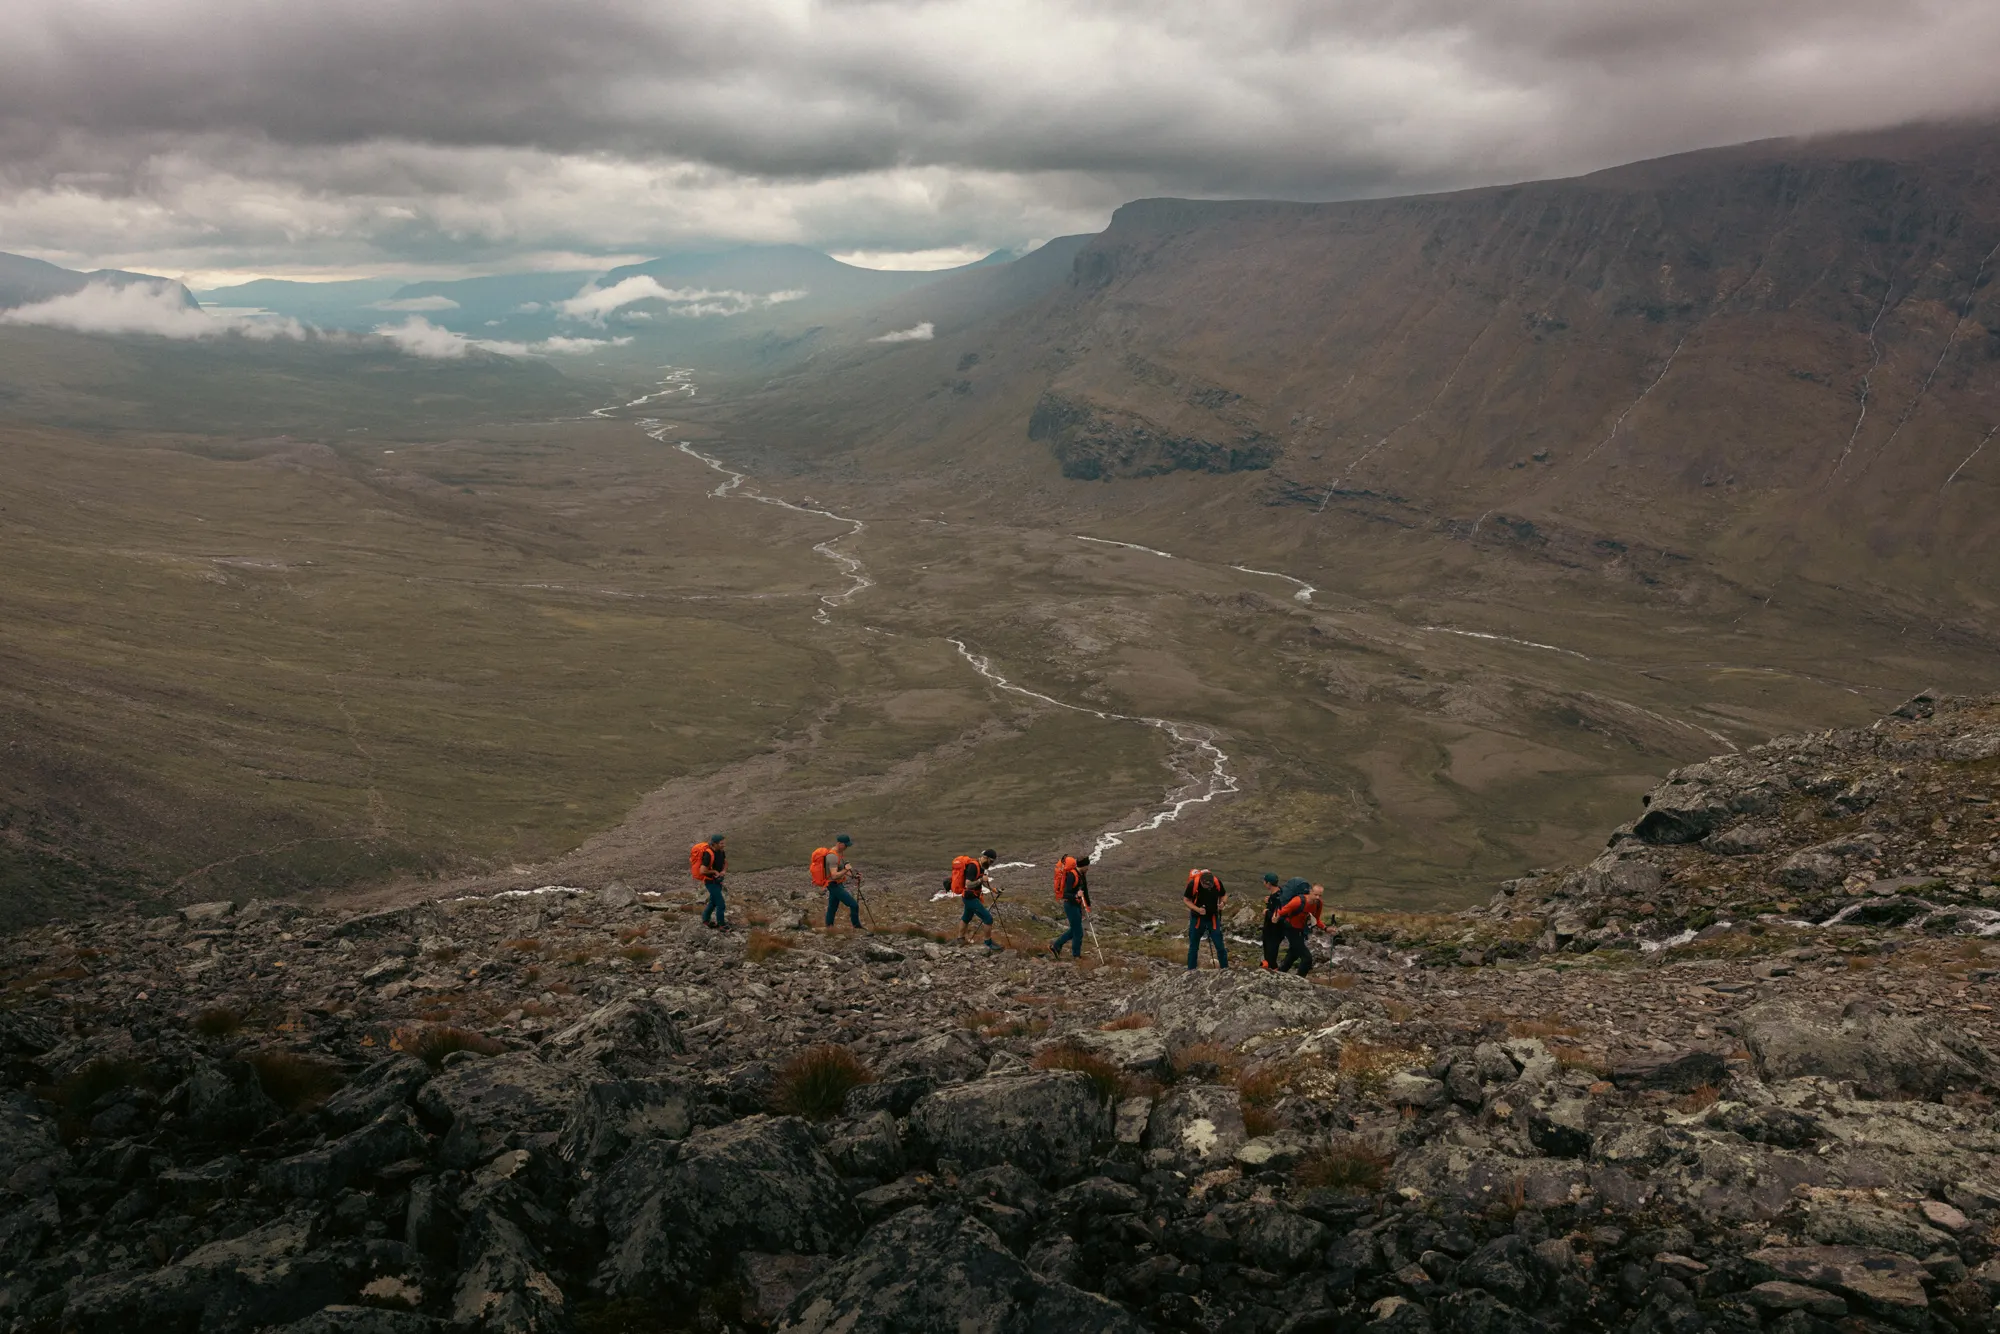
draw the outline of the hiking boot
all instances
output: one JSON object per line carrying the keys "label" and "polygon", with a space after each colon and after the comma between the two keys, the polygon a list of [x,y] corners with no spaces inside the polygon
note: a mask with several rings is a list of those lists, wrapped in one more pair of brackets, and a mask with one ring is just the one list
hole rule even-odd
{"label": "hiking boot", "polygon": [[984,943],[986,949],[990,951],[1000,951],[1001,947],[991,940],[986,940]]}

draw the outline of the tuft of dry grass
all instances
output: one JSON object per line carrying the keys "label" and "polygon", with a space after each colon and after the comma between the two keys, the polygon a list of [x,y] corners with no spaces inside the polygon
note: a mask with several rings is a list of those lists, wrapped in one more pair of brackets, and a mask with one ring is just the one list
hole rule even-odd
{"label": "tuft of dry grass", "polygon": [[1013,1016],[1002,1018],[991,1024],[980,1029],[981,1034],[990,1039],[1019,1038],[1035,1038],[1046,1034],[1054,1024],[1048,1018],[1037,1016]]}
{"label": "tuft of dry grass", "polygon": [[1269,1135],[1284,1124],[1275,1111],[1275,1104],[1290,1092],[1290,1079],[1287,1073],[1273,1068],[1268,1068],[1252,1073],[1243,1074],[1236,1080],[1239,1096],[1239,1104],[1247,1132],[1253,1136]]}
{"label": "tuft of dry grass", "polygon": [[1372,1193],[1382,1188],[1394,1160],[1393,1155],[1357,1138],[1347,1138],[1333,1143],[1301,1160],[1294,1173],[1298,1184],[1307,1189],[1329,1189],[1360,1194]]}
{"label": "tuft of dry grass", "polygon": [[463,954],[462,946],[447,946],[432,950],[428,956],[434,962],[446,964],[457,961]]}
{"label": "tuft of dry grass", "polygon": [[107,1094],[127,1088],[150,1088],[153,1083],[153,1071],[141,1062],[126,1059],[104,1058],[86,1063],[53,1085],[36,1086],[35,1095],[57,1107],[59,1132],[66,1141],[79,1140],[87,1131],[86,1117],[91,1106]]}
{"label": "tuft of dry grass", "polygon": [[193,1031],[202,1036],[212,1038],[226,1037],[238,1031],[244,1025],[245,1017],[236,1008],[225,1005],[207,1007],[198,1013],[192,1023]]}
{"label": "tuft of dry grass", "polygon": [[760,929],[753,929],[746,938],[745,957],[752,962],[762,963],[779,954],[792,948],[792,943],[781,935]]}
{"label": "tuft of dry grass", "polygon": [[1345,972],[1319,975],[1312,978],[1315,983],[1334,989],[1344,991],[1354,988],[1360,981],[1359,975]]}
{"label": "tuft of dry grass", "polygon": [[502,942],[503,948],[522,954],[542,952],[543,944],[539,939],[523,937],[509,939]]}
{"label": "tuft of dry grass", "polygon": [[523,983],[532,985],[541,979],[541,969],[537,966],[530,966],[524,970],[521,976]]}
{"label": "tuft of dry grass", "polygon": [[644,938],[649,934],[649,927],[642,925],[630,925],[620,929],[617,933],[618,939],[622,942],[628,944]]}
{"label": "tuft of dry grass", "polygon": [[434,1025],[419,1029],[398,1029],[391,1044],[394,1048],[422,1059],[434,1069],[439,1067],[447,1056],[459,1051],[470,1051],[483,1056],[495,1056],[506,1050],[505,1044],[468,1029],[452,1026]]}
{"label": "tuft of dry grass", "polygon": [[1610,1066],[1602,1054],[1576,1045],[1562,1044],[1552,1044],[1547,1049],[1560,1068],[1592,1074],[1601,1078],[1609,1074]]}
{"label": "tuft of dry grass", "polygon": [[1712,1084],[1702,1083],[1689,1092],[1676,1103],[1677,1109],[1684,1113],[1695,1113],[1704,1111],[1720,1100],[1720,1090]]}
{"label": "tuft of dry grass", "polygon": [[1573,1038],[1580,1035],[1581,1030],[1573,1024],[1545,1016],[1539,1019],[1519,1019],[1509,1021],[1507,1026],[1508,1036],[1519,1039],[1530,1039]]}
{"label": "tuft of dry grass", "polygon": [[558,1016],[563,1012],[559,1006],[538,1001],[530,1001],[522,1004],[520,1008],[522,1014],[527,1017],[542,1018]]}
{"label": "tuft of dry grass", "polygon": [[1154,1018],[1149,1014],[1134,1011],[1098,1026],[1101,1031],[1122,1031],[1146,1029],[1152,1027]]}
{"label": "tuft of dry grass", "polygon": [[841,1113],[847,1094],[853,1089],[874,1081],[874,1073],[844,1045],[825,1044],[810,1048],[792,1057],[779,1071],[774,1085],[773,1104],[780,1111],[814,1120],[827,1120]]}
{"label": "tuft of dry grass", "polygon": [[979,1009],[962,1014],[958,1020],[961,1027],[974,1030],[983,1030],[1002,1021],[1005,1017],[1002,1012],[990,1009]]}
{"label": "tuft of dry grass", "polygon": [[1050,1070],[1058,1069],[1078,1071],[1089,1077],[1101,1100],[1110,1102],[1123,1094],[1126,1081],[1117,1066],[1106,1058],[1066,1043],[1060,1043],[1046,1048],[1036,1054],[1031,1063],[1032,1068]]}
{"label": "tuft of dry grass", "polygon": [[248,1062],[256,1074],[262,1089],[271,1101],[287,1112],[302,1112],[316,1109],[345,1083],[338,1067],[327,1060],[287,1051],[266,1051],[250,1056]]}
{"label": "tuft of dry grass", "polygon": [[1342,1047],[1336,1065],[1339,1074],[1352,1080],[1357,1092],[1368,1093],[1378,1091],[1393,1074],[1423,1063],[1428,1054],[1424,1049],[1354,1041]]}
{"label": "tuft of dry grass", "polygon": [[615,952],[618,956],[638,964],[650,963],[660,955],[658,950],[642,944],[632,943]]}
{"label": "tuft of dry grass", "polygon": [[570,951],[563,956],[562,962],[574,966],[585,966],[594,961],[596,955],[593,949],[586,947],[582,947]]}
{"label": "tuft of dry grass", "polygon": [[1226,1047],[1213,1043],[1195,1043],[1176,1048],[1170,1055],[1170,1063],[1177,1075],[1215,1082],[1234,1083],[1241,1068],[1241,1059]]}

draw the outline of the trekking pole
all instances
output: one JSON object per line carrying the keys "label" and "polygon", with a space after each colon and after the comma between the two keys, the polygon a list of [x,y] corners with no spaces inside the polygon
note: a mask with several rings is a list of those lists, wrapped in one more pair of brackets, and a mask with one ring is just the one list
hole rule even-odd
{"label": "trekking pole", "polygon": [[1085,918],[1090,931],[1093,948],[1096,952],[1101,963],[1103,959],[1103,953],[1094,922],[1094,912],[1086,901],[1084,908]]}

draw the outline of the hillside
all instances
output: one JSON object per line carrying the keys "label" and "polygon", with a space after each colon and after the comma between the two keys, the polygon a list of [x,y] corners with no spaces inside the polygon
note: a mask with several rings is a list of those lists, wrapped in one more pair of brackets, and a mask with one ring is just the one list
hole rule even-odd
{"label": "hillside", "polygon": [[[104,917],[3,936],[0,1316],[11,1330],[108,1334],[141,1321],[164,1334],[638,1334],[681,1329],[869,1334],[948,1329],[1108,1334],[1229,1328],[1275,1333],[1988,1334],[2000,1285],[2000,1054],[1991,998],[2000,849],[1987,813],[2000,795],[2000,700],[1924,696],[1867,729],[1798,736],[1680,773],[1654,791],[1600,862],[1507,887],[1490,908],[1454,915],[1348,914],[1311,938],[1311,975],[1257,970],[1254,907],[1231,930],[1232,969],[1184,972],[1178,926],[1123,895],[1100,896],[1083,958],[1051,960],[1047,891],[1001,900],[998,951],[961,947],[928,886],[865,886],[871,932],[818,928],[819,898],[788,876],[732,877],[734,931],[703,930],[690,892],[592,880],[349,913],[262,900]],[[1799,905],[1794,866],[1762,859],[1829,834],[1881,846],[1847,858],[1846,909]],[[1721,918],[1668,937],[1700,883],[1719,876],[1744,891]],[[1554,918],[1523,909],[1560,886]]]}
{"label": "hillside", "polygon": [[176,290],[183,304],[192,307],[198,304],[191,293],[179,283],[150,275],[114,270],[76,271],[24,256],[0,253],[0,310],[40,303],[81,290],[91,283],[120,287],[135,283],[165,284]]}

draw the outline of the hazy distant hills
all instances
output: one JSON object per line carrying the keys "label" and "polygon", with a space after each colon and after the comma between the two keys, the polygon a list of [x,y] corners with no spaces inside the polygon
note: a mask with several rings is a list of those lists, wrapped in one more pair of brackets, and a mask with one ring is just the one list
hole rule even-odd
{"label": "hazy distant hills", "polygon": [[[1256,520],[1261,547],[1302,556],[1368,529],[1416,532],[1627,581],[1676,577],[1696,567],[1759,599],[1786,579],[1939,599],[1930,609],[1977,632],[2000,587],[2000,287],[2000,129],[1963,126],[1736,147],[1629,166],[1581,178],[1425,197],[1325,204],[1151,200],[1130,204],[1082,247],[1056,290],[1014,313],[939,323],[932,343],[863,349],[818,364],[762,409],[757,429],[784,439],[789,412],[811,410],[811,426],[790,438],[798,451],[856,445],[945,471],[977,459],[998,485],[1033,484],[1080,508],[1204,505],[1205,522],[1229,529]],[[1115,498],[1093,487],[1123,477]]]}
{"label": "hazy distant hills", "polygon": [[184,304],[191,307],[198,304],[192,294],[179,283],[155,276],[115,270],[75,271],[29,257],[0,253],[0,310],[36,304],[78,291],[93,282],[119,287],[134,283],[167,283],[178,292]]}

